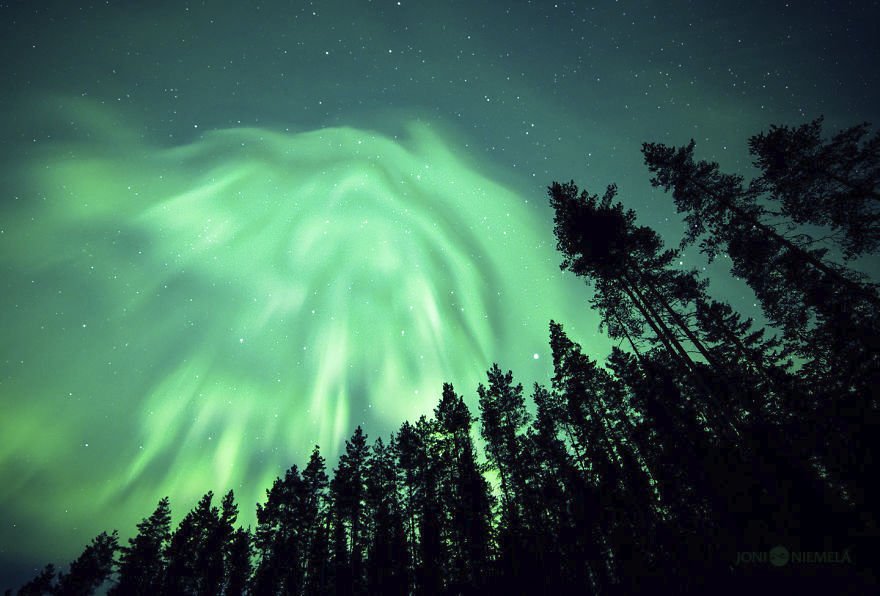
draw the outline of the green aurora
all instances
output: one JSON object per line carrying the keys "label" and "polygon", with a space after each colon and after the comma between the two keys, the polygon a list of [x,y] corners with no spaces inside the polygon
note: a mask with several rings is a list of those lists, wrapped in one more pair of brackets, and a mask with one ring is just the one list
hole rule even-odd
{"label": "green aurora", "polygon": [[[330,466],[357,423],[373,440],[432,410],[446,380],[477,410],[476,387],[494,361],[528,387],[549,378],[548,320],[555,318],[592,357],[602,360],[610,349],[581,281],[559,271],[546,186],[573,178],[592,193],[618,182],[621,200],[673,247],[681,240],[682,224],[669,197],[652,188],[638,149],[645,140],[680,145],[694,137],[700,159],[718,160],[723,170],[749,174],[746,138],[773,124],[799,124],[824,114],[829,130],[880,119],[880,42],[877,3],[808,2],[498,1],[327,0],[308,3],[156,0],[147,4],[109,2],[0,2],[0,421],[0,589],[19,585],[49,561],[63,567],[100,531],[118,529],[123,543],[162,496],[169,495],[176,523],[204,492],[234,489],[247,526],[271,481],[319,444]],[[699,268],[711,281],[710,291],[748,316],[759,314],[749,287],[729,276],[725,258],[708,266],[693,247],[682,254],[679,266]]]}
{"label": "green aurora", "polygon": [[[191,145],[162,149],[136,142],[117,121],[87,101],[70,102],[69,116],[87,140],[48,145],[25,168],[27,189],[42,200],[15,206],[0,234],[2,265],[20,291],[3,309],[15,312],[5,337],[16,340],[13,382],[3,384],[3,401],[17,402],[17,415],[0,421],[2,476],[1,500],[22,493],[46,495],[44,499],[20,501],[17,517],[88,534],[96,521],[128,529],[161,494],[186,507],[210,488],[218,493],[234,488],[243,504],[256,503],[276,476],[319,444],[332,458],[357,424],[387,432],[436,406],[443,380],[471,393],[494,357],[533,381],[548,379],[546,326],[530,322],[577,316],[570,297],[577,284],[547,264],[556,261],[549,222],[535,226],[522,198],[470,168],[426,125],[412,124],[405,142],[346,127],[291,134],[244,128],[212,131]],[[26,554],[45,554],[45,541],[19,544]]]}

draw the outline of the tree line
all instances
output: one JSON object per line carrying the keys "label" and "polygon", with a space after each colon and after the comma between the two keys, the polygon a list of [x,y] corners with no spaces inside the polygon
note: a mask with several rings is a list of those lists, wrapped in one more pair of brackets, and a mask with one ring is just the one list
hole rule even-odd
{"label": "tree line", "polygon": [[[496,363],[477,389],[479,411],[474,415],[451,384],[445,384],[432,416],[404,423],[389,438],[372,441],[356,427],[331,475],[317,446],[302,469],[294,465],[268,489],[254,529],[236,527],[238,508],[231,490],[217,503],[210,492],[172,529],[168,498],[162,499],[124,546],[115,533],[98,535],[64,573],[50,565],[19,590],[19,594],[88,594],[103,586],[111,594],[422,594],[539,593],[734,592],[751,585],[769,589],[867,593],[876,587],[878,492],[867,480],[877,476],[880,311],[877,285],[848,265],[854,259],[875,254],[880,244],[880,136],[861,124],[824,138],[821,119],[796,127],[775,126],[748,139],[758,176],[749,182],[695,156],[695,143],[676,148],[648,142],[641,148],[654,185],[670,193],[688,228],[680,246],[672,250],[617,199],[613,184],[600,197],[567,182],[548,187],[562,269],[581,277],[592,287],[590,306],[600,314],[602,331],[620,342],[604,363],[592,359],[552,320],[549,331],[554,373],[549,386],[535,384],[528,392]],[[770,326],[764,330],[709,293],[707,279],[676,265],[682,250],[696,244],[708,258],[729,257],[732,274],[750,285]]]}

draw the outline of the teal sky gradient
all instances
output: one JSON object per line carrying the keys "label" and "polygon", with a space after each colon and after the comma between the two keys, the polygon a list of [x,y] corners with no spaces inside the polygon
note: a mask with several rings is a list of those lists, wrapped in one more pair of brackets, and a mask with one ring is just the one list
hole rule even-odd
{"label": "teal sky gradient", "polygon": [[[547,321],[555,318],[596,359],[609,351],[582,283],[560,273],[545,189],[552,181],[573,179],[595,192],[616,181],[622,200],[675,245],[682,230],[670,198],[650,188],[639,150],[643,140],[680,144],[695,138],[699,155],[747,175],[746,138],[772,124],[797,124],[824,114],[831,129],[877,119],[880,95],[875,60],[880,48],[866,23],[876,23],[879,9],[872,3],[700,2],[410,2],[353,0],[314,3],[158,2],[147,5],[62,3],[0,5],[3,89],[0,93],[0,314],[0,588],[19,582],[50,560],[63,565],[97,532],[116,528],[126,537],[162,496],[169,494],[177,521],[206,490],[236,490],[246,525],[272,479],[319,444],[331,462],[357,423],[374,439],[435,407],[443,381],[453,382],[476,412],[475,386],[495,361],[527,385],[550,377]],[[705,268],[713,293],[756,315],[748,287],[726,275],[727,262],[707,265],[691,250],[679,266]]]}

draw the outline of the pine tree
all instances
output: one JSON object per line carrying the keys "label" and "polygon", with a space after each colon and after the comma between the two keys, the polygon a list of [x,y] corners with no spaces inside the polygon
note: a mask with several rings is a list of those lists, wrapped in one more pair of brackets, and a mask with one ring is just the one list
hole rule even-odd
{"label": "pine tree", "polygon": [[533,388],[532,399],[536,407],[535,417],[529,432],[529,442],[533,446],[535,494],[540,506],[540,527],[543,531],[542,536],[551,538],[542,542],[544,576],[548,593],[568,593],[585,586],[587,580],[585,575],[583,529],[586,516],[582,514],[587,503],[584,496],[587,487],[563,439],[560,424],[564,411],[564,406],[559,396],[536,383]]}
{"label": "pine tree", "polygon": [[[872,475],[879,446],[876,434],[869,431],[880,419],[880,303],[876,285],[867,282],[863,276],[825,259],[827,250],[810,248],[811,239],[803,234],[790,238],[769,223],[767,210],[759,203],[760,194],[773,185],[765,180],[744,188],[741,177],[723,174],[715,163],[693,160],[694,142],[679,149],[645,143],[642,153],[654,176],[652,183],[672,192],[678,211],[685,213],[689,228],[686,243],[703,237],[701,246],[710,256],[725,248],[733,263],[733,274],[743,278],[753,288],[770,323],[782,331],[786,349],[801,359],[802,399],[788,399],[796,418],[790,418],[797,441],[804,445],[815,439],[815,454],[832,478],[831,484],[843,485],[859,508],[877,512],[878,494],[862,483],[865,474]],[[841,155],[855,151],[853,143],[840,141],[834,150],[815,147],[816,127],[795,133],[804,137],[796,142],[807,152],[831,151],[827,167],[840,169]],[[787,168],[786,181],[816,179],[816,171],[799,173],[790,168],[810,166],[791,157],[786,164],[764,163],[769,168]],[[772,161],[772,146],[785,143],[791,131],[782,131],[754,143],[756,152],[767,151],[767,159]],[[816,182],[810,192],[833,192]],[[865,168],[870,169],[870,151],[863,156]],[[860,183],[870,181],[873,173]]]}
{"label": "pine tree", "polygon": [[769,321],[785,333],[786,339],[798,355],[811,361],[815,379],[840,379],[844,384],[855,380],[859,391],[870,395],[878,367],[878,335],[880,331],[879,299],[876,286],[865,281],[864,276],[825,260],[826,250],[809,248],[810,239],[804,233],[792,240],[767,222],[768,214],[758,201],[763,184],[755,184],[745,190],[741,177],[722,174],[716,163],[693,160],[694,142],[677,149],[647,142],[642,148],[646,163],[653,174],[652,184],[671,191],[678,210],[685,213],[688,230],[684,243],[689,244],[702,237],[701,248],[711,258],[725,248],[732,261],[734,275],[743,278],[754,290]]}
{"label": "pine tree", "polygon": [[257,526],[254,536],[254,545],[260,558],[255,569],[252,589],[255,594],[274,594],[285,591],[296,594],[301,585],[300,569],[301,543],[300,539],[301,521],[299,514],[301,509],[302,480],[297,466],[293,465],[285,474],[284,478],[276,478],[271,488],[267,490],[266,504],[257,504]]}
{"label": "pine tree", "polygon": [[554,366],[553,393],[559,396],[559,412],[557,419],[566,432],[577,456],[581,460],[580,467],[598,496],[591,534],[594,544],[585,545],[599,555],[591,557],[591,561],[604,563],[593,568],[592,572],[600,590],[612,585],[635,581],[640,570],[636,562],[645,565],[652,563],[649,546],[656,533],[655,502],[645,461],[635,437],[632,408],[622,384],[594,361],[583,354],[580,346],[569,339],[559,324],[551,321],[550,328]]}
{"label": "pine tree", "polygon": [[450,560],[449,579],[449,591],[454,592],[476,591],[482,582],[482,575],[488,567],[491,545],[491,512],[492,506],[488,484],[480,471],[470,430],[473,422],[472,417],[462,396],[456,394],[452,385],[444,382],[441,400],[434,412],[439,437],[436,456],[443,464],[440,483],[448,524],[449,544],[447,552]]}
{"label": "pine tree", "polygon": [[165,593],[218,594],[225,581],[225,570],[224,553],[234,531],[234,525],[238,512],[232,491],[226,494],[221,503],[222,511],[212,504],[213,492],[209,491],[200,500],[196,507],[185,516],[173,534],[167,552],[168,565],[165,575]]}
{"label": "pine tree", "polygon": [[303,574],[304,594],[317,594],[326,592],[328,580],[326,570],[327,561],[329,557],[325,524],[328,513],[326,504],[328,484],[325,460],[321,455],[317,444],[313,449],[308,463],[302,474],[304,491],[302,515],[303,559]]}
{"label": "pine tree", "polygon": [[[733,551],[726,550],[738,540],[739,533],[735,512],[745,506],[736,503],[738,493],[749,494],[754,483],[747,478],[743,487],[737,452],[728,453],[725,446],[713,441],[699,415],[682,392],[683,383],[675,377],[681,372],[662,350],[636,357],[614,348],[608,360],[609,367],[624,386],[632,410],[637,413],[629,434],[653,481],[657,496],[655,528],[657,549],[650,556],[667,570],[667,578],[675,585],[688,586],[693,578],[710,577],[720,579],[728,574]],[[753,511],[752,518],[760,514]]]}
{"label": "pine tree", "polygon": [[251,578],[252,536],[248,530],[237,528],[230,539],[225,552],[225,583],[223,593],[231,596],[245,594]]}
{"label": "pine tree", "polygon": [[[710,398],[713,392],[723,388],[724,384],[718,382],[726,373],[712,355],[688,320],[705,290],[705,283],[698,280],[695,274],[673,271],[670,266],[676,255],[675,251],[665,250],[658,234],[649,228],[635,225],[635,213],[614,202],[617,188],[611,184],[602,198],[579,190],[574,182],[565,184],[553,183],[548,189],[551,206],[555,209],[554,226],[558,248],[564,258],[559,268],[571,271],[596,286],[593,303],[599,310],[605,324],[628,337],[634,350],[638,351],[636,335],[646,326],[652,331],[651,347],[662,347],[683,373],[682,378],[697,389],[691,398],[701,406],[701,416],[705,416],[714,434],[735,438],[738,433],[734,420]],[[639,314],[638,327],[627,326],[621,314],[623,308]],[[694,348],[705,361],[701,363],[690,354]]]}
{"label": "pine tree", "polygon": [[[421,476],[420,472],[419,441],[414,428],[407,420],[391,438],[390,447],[395,457],[398,484],[401,494],[401,509],[407,545],[407,551],[411,569],[415,570],[420,564],[418,545],[418,520],[421,513],[419,493],[421,489],[419,480]],[[412,571],[407,581],[411,592],[414,588],[415,575]]]}
{"label": "pine tree", "polygon": [[834,232],[832,238],[848,258],[876,252],[880,247],[880,133],[869,136],[867,122],[838,132],[828,142],[822,139],[823,117],[797,127],[771,126],[769,131],[749,138],[749,149],[761,174],[753,183],[755,187],[781,203],[782,214],[793,222],[828,227]]}
{"label": "pine tree", "polygon": [[402,491],[404,523],[413,571],[410,582],[414,592],[428,594],[439,593],[443,590],[444,572],[448,558],[444,548],[442,524],[443,512],[439,498],[441,462],[438,457],[435,442],[436,422],[421,416],[414,426],[406,421],[392,440],[392,447],[397,459],[399,479]]}
{"label": "pine tree", "polygon": [[408,594],[408,552],[398,487],[393,451],[380,438],[375,441],[367,463],[365,495],[365,503],[369,513],[370,542],[367,549],[366,570],[366,592],[370,594]]}
{"label": "pine tree", "polygon": [[202,570],[200,588],[203,594],[219,594],[225,585],[228,585],[229,559],[229,550],[236,531],[235,524],[238,517],[238,506],[235,502],[234,493],[231,489],[226,493],[221,501],[219,516],[216,508],[212,508],[209,529],[205,537],[205,545],[200,566]]}
{"label": "pine tree", "polygon": [[487,458],[491,466],[500,476],[501,508],[497,534],[499,554],[499,572],[503,579],[501,584],[510,590],[528,588],[524,565],[526,560],[528,527],[533,513],[526,507],[532,503],[528,478],[530,467],[529,454],[524,441],[524,432],[530,420],[526,409],[522,384],[514,385],[512,372],[503,373],[496,363],[487,371],[488,387],[481,383],[477,388],[481,418],[481,435],[485,441]]}
{"label": "pine tree", "polygon": [[350,440],[346,441],[345,449],[330,485],[334,512],[335,572],[337,594],[363,593],[365,580],[364,567],[367,540],[365,499],[366,467],[370,450],[363,429],[358,425]]}
{"label": "pine tree", "polygon": [[53,593],[59,596],[84,596],[93,593],[109,579],[113,571],[115,554],[118,549],[118,537],[116,532],[109,534],[103,532],[94,538],[77,559],[72,562],[67,573],[58,573],[58,584]]}
{"label": "pine tree", "polygon": [[118,583],[110,589],[109,594],[150,596],[160,593],[164,580],[167,562],[165,554],[171,536],[169,499],[166,497],[160,500],[153,514],[137,525],[138,533],[129,540],[128,546],[122,547],[118,570],[119,574]]}
{"label": "pine tree", "polygon": [[323,526],[327,514],[325,502],[328,483],[324,459],[316,445],[310,456],[309,462],[301,473],[296,465],[292,466],[283,478],[277,478],[267,493],[267,502],[257,506],[257,526],[253,542],[259,555],[259,561],[254,572],[253,591],[258,594],[274,594],[279,592],[298,593],[322,593],[329,578],[326,573],[327,551],[326,537]]}

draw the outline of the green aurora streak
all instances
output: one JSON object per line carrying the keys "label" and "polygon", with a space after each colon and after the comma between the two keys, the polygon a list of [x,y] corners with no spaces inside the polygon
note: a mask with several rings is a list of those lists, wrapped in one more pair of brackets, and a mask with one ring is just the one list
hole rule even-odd
{"label": "green aurora streak", "polygon": [[[273,479],[293,463],[302,464],[315,443],[333,460],[344,439],[361,423],[373,438],[432,410],[444,381],[452,381],[475,408],[474,389],[493,360],[514,371],[522,382],[547,381],[550,368],[545,322],[552,317],[595,331],[583,286],[559,273],[549,218],[536,225],[534,205],[472,169],[426,124],[411,124],[406,142],[351,128],[333,128],[293,134],[254,129],[213,130],[191,145],[165,148],[149,145],[95,105],[79,99],[65,110],[78,133],[45,147],[16,168],[23,194],[3,211],[0,258],[12,292],[2,299],[9,321],[1,343],[5,358],[0,400],[15,407],[15,416],[0,418],[1,499],[15,505],[19,525],[60,530],[51,548],[42,532],[28,532],[19,553],[47,558],[62,556],[100,530],[117,527],[125,537],[162,495],[170,495],[177,519],[206,491],[236,489],[244,523],[253,523],[253,508]],[[13,495],[41,495],[40,499],[9,499]]]}

